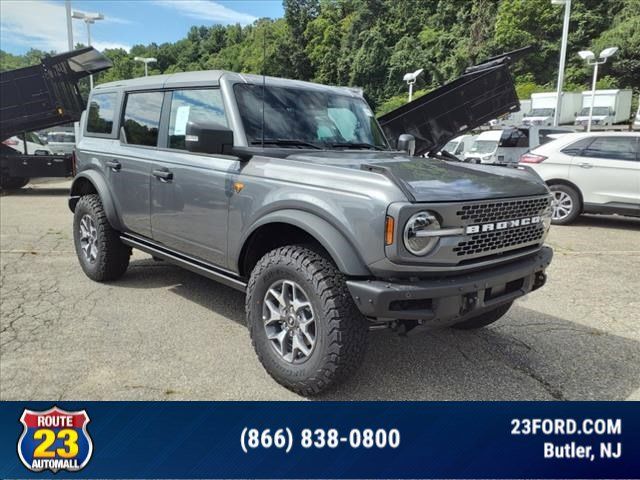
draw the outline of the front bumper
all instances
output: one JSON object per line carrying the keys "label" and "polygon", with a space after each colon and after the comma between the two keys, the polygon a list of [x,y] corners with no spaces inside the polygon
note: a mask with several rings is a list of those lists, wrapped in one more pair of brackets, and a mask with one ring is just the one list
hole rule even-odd
{"label": "front bumper", "polygon": [[406,320],[421,320],[430,325],[446,326],[466,319],[511,301],[543,286],[546,280],[545,269],[550,263],[553,255],[552,248],[543,247],[533,255],[502,266],[453,277],[414,281],[404,280],[385,281],[381,280],[348,280],[347,285],[356,304],[363,315],[381,320],[399,319]]}

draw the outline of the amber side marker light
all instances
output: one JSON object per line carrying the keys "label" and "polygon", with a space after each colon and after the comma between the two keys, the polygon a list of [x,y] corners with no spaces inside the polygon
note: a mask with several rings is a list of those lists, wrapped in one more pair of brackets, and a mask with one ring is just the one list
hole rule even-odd
{"label": "amber side marker light", "polygon": [[386,216],[385,229],[385,245],[392,245],[394,241],[394,230],[395,222],[394,218],[390,216]]}

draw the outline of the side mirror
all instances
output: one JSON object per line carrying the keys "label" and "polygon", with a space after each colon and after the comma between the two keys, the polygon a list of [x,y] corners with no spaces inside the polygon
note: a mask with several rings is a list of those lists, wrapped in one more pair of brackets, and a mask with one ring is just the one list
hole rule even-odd
{"label": "side mirror", "polygon": [[213,122],[202,123],[188,122],[186,128],[185,142],[187,150],[191,152],[211,154],[232,154],[233,142],[233,131],[227,127]]}
{"label": "side mirror", "polygon": [[415,152],[415,137],[410,134],[403,134],[399,136],[397,143],[397,148],[398,150],[407,152],[409,155],[413,156]]}

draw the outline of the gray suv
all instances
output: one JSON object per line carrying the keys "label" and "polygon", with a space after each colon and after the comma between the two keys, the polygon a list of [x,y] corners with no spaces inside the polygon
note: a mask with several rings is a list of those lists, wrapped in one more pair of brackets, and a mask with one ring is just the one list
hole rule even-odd
{"label": "gray suv", "polygon": [[[543,245],[550,219],[548,187],[534,174],[521,168],[468,165],[433,154],[427,158],[409,155],[439,151],[454,134],[451,123],[462,122],[471,128],[486,117],[468,112],[446,122],[434,137],[433,122],[413,121],[402,110],[378,122],[358,90],[305,82],[217,71],[154,76],[99,85],[91,93],[77,145],[77,175],[73,181],[69,205],[74,214],[73,235],[79,263],[88,277],[98,282],[115,280],[126,272],[132,247],[246,292],[246,316],[252,343],[263,366],[276,381],[302,395],[316,394],[345,377],[362,362],[369,328],[387,326],[404,331],[421,324],[469,329],[482,327],[504,316],[515,299],[542,286],[553,252]],[[483,94],[501,86],[493,77],[478,85]],[[414,135],[401,135],[395,149],[386,140],[400,128]],[[433,109],[411,103],[423,117]],[[497,101],[487,97],[493,115]]]}

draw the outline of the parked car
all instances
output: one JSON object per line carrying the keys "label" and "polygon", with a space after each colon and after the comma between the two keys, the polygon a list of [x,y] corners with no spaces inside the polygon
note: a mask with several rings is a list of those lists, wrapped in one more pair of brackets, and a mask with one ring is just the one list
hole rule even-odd
{"label": "parked car", "polygon": [[476,137],[475,135],[461,135],[448,142],[443,148],[443,150],[462,159],[466,153],[470,151],[471,148]]}
{"label": "parked car", "polygon": [[75,147],[75,135],[73,132],[63,131],[52,131],[47,133],[47,144],[52,152],[56,154],[71,154]]}
{"label": "parked car", "polygon": [[471,148],[464,156],[464,161],[471,163],[495,163],[496,158],[495,155],[502,134],[502,130],[491,130],[480,133],[473,142]]}
{"label": "parked car", "polygon": [[504,164],[518,164],[521,155],[540,145],[551,141],[558,135],[574,132],[574,130],[560,127],[532,126],[524,126],[520,127],[508,127],[501,130],[494,130],[483,132],[478,136],[471,149],[465,156],[465,162],[491,164],[495,163]]}
{"label": "parked car", "polygon": [[35,132],[28,132],[26,135],[26,144],[21,136],[13,136],[1,142],[6,146],[14,150],[18,153],[28,155],[26,154],[45,155],[52,154],[51,150],[40,138]]}
{"label": "parked car", "polygon": [[[100,84],[90,94],[88,112],[82,116],[76,153],[78,173],[71,186],[69,205],[74,214],[73,239],[80,266],[88,277],[97,281],[115,280],[126,272],[133,247],[246,292],[247,325],[257,356],[271,376],[286,387],[305,395],[317,394],[354,370],[363,359],[369,328],[387,326],[405,331],[420,324],[476,329],[500,319],[515,299],[543,286],[553,251],[543,245],[549,226],[551,197],[543,181],[526,169],[488,166],[480,171],[476,166],[441,160],[436,155],[454,135],[477,127],[497,110],[510,108],[517,99],[507,67],[510,54],[469,71],[461,81],[446,85],[382,117],[379,124],[363,97],[352,89],[253,75],[216,71],[180,73]],[[417,133],[396,135],[398,149],[391,148],[384,133],[403,128]],[[473,100],[474,111],[464,107]]]}
{"label": "parked car", "polygon": [[582,213],[614,214],[640,216],[640,133],[617,133],[594,132],[567,134],[522,156],[520,162],[534,169],[548,185],[554,197],[552,223],[562,225],[571,223]]}

